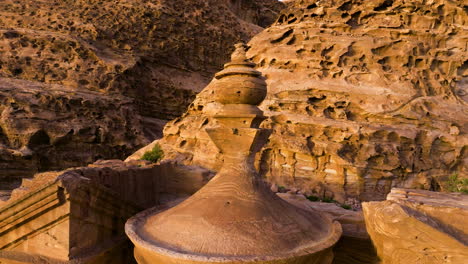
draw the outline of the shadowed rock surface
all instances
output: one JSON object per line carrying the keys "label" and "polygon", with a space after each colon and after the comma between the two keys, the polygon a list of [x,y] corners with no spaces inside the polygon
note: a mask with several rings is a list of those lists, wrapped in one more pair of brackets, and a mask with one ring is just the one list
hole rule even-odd
{"label": "shadowed rock surface", "polygon": [[241,40],[248,40],[265,26],[273,22],[283,5],[274,0],[253,1],[249,0],[171,1],[166,0],[136,1],[130,0],[100,1],[20,1],[5,0],[0,2],[0,179],[2,189],[11,189],[19,184],[18,178],[30,176],[36,171],[59,169],[86,164],[97,159],[122,158],[160,136],[162,127],[166,121],[180,115],[198,92],[208,83],[213,73],[219,70],[227,59],[233,44]]}
{"label": "shadowed rock surface", "polygon": [[22,178],[29,176],[38,171],[60,169],[64,167],[72,167],[78,164],[87,164],[105,157],[123,157],[137,147],[145,143],[139,115],[135,110],[130,99],[117,95],[110,96],[91,91],[73,89],[60,85],[5,78],[0,78],[0,186],[2,190],[8,190],[18,186]]}
{"label": "shadowed rock surface", "polygon": [[329,214],[332,218],[340,223],[343,229],[343,233],[339,241],[334,247],[333,251],[334,255],[333,264],[377,264],[379,261],[370,237],[367,233],[364,218],[362,211],[357,211],[349,209],[345,209],[339,206],[335,203],[316,202],[312,202],[307,199],[302,194],[282,193],[277,193],[278,196],[296,206],[305,210],[317,210],[323,213]]}
{"label": "shadowed rock surface", "polygon": [[[333,1],[290,1],[275,24],[253,38],[249,44],[248,55],[267,77],[268,95],[260,107],[270,118],[262,126],[274,129],[270,141],[256,158],[261,173],[278,186],[295,187],[322,197],[331,197],[341,202],[351,203],[356,200],[383,200],[393,186],[438,190],[444,190],[447,177],[455,171],[463,178],[467,178],[467,96],[468,71],[465,28],[468,22],[463,4],[458,1],[412,1],[406,0],[384,1],[337,0]],[[222,159],[204,131],[213,124],[212,119],[203,114],[203,109],[213,100],[210,85],[201,92],[185,114],[171,122],[164,128],[164,137],[160,142],[164,147],[168,157],[218,170]],[[138,157],[143,152],[137,152],[131,159]]]}
{"label": "shadowed rock surface", "polygon": [[125,163],[119,160],[97,161],[88,167],[74,168],[59,172],[49,172],[36,174],[33,179],[23,179],[21,187],[14,190],[8,201],[0,201],[0,263],[11,264],[25,263],[72,264],[102,264],[106,263],[125,264],[135,263],[133,256],[133,248],[124,234],[124,224],[129,217],[144,209],[161,204],[178,197],[186,197],[194,193],[213,176],[210,172],[201,168],[181,166],[171,163],[149,164],[145,162]]}

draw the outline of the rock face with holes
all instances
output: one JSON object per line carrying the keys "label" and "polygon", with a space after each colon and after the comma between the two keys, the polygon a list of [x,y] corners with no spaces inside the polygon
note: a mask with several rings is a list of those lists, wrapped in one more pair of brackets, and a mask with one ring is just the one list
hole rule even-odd
{"label": "rock face with holes", "polygon": [[116,1],[20,1],[6,0],[0,2],[0,187],[10,189],[8,184],[19,184],[17,178],[29,176],[36,171],[64,168],[86,164],[100,158],[122,158],[160,136],[163,124],[168,120],[180,115],[198,92],[208,83],[212,74],[220,69],[229,56],[232,45],[240,40],[247,40],[274,21],[283,5],[275,0],[254,1],[250,0],[170,1],[163,0],[145,1],[120,0]]}
{"label": "rock face with holes", "polygon": [[367,228],[382,264],[395,264],[418,263],[438,264],[442,263],[463,264],[468,258],[468,229],[466,223],[468,215],[468,195],[440,193],[426,191],[394,188],[387,197],[387,201],[379,202],[369,202],[362,205]]}
{"label": "rock face with holes", "polygon": [[17,2],[9,0],[1,2],[0,39],[2,57],[0,63],[0,75],[3,76],[65,85],[103,92],[114,89],[138,100],[143,116],[156,117],[168,120],[180,115],[198,92],[209,82],[210,76],[220,69],[231,51],[231,45],[241,40],[247,40],[274,21],[283,5],[274,0],[254,1],[250,0],[198,1],[185,0],[176,2],[163,0],[137,2],[125,0],[103,3],[99,1],[62,1],[53,5],[46,2],[28,1]]}
{"label": "rock face with holes", "polygon": [[[383,200],[393,186],[440,190],[445,188],[444,182],[452,172],[458,172],[461,177],[466,177],[468,107],[466,94],[468,85],[467,36],[464,30],[468,22],[465,9],[461,2],[436,0],[429,1],[391,0],[383,1],[336,0],[332,1],[291,1],[276,23],[252,39],[248,55],[267,77],[268,95],[260,107],[271,118],[262,125],[274,130],[269,142],[257,157],[257,163],[263,175],[276,184],[313,193],[318,196],[331,197],[341,202],[360,200]],[[213,98],[211,83],[201,92],[185,114],[166,125],[162,141],[169,157],[219,170],[221,157],[203,130],[213,124],[211,119],[203,114],[203,109]],[[129,158],[139,157],[141,151]]]}
{"label": "rock face with holes", "polygon": [[112,157],[121,158],[145,142],[139,116],[135,110],[130,99],[117,95],[105,95],[90,91],[71,91],[63,85],[42,84],[36,82],[4,78],[0,78],[0,190],[10,190],[18,186],[23,178],[31,175],[38,171],[49,170],[57,170],[64,167],[72,167],[81,164],[88,164],[105,157]]}

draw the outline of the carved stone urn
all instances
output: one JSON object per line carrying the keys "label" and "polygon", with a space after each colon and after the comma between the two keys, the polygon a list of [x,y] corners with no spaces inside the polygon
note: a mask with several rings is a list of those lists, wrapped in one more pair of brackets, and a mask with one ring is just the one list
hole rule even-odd
{"label": "carved stone urn", "polygon": [[319,212],[305,211],[290,204],[273,193],[254,168],[255,155],[267,141],[270,131],[259,127],[260,122],[265,119],[262,112],[256,105],[260,104],[266,95],[266,85],[261,73],[253,69],[254,65],[246,60],[244,44],[238,44],[231,63],[226,64],[224,70],[216,75],[217,81],[213,90],[214,100],[222,105],[213,116],[220,126],[206,130],[212,140],[224,156],[223,167],[209,183],[188,199],[176,206],[164,211],[154,208],[143,212],[130,219],[126,225],[126,233],[135,245],[135,258],[139,264],[192,264],[211,263],[314,264],[327,264],[332,262],[333,258],[332,248],[341,236],[341,225]]}

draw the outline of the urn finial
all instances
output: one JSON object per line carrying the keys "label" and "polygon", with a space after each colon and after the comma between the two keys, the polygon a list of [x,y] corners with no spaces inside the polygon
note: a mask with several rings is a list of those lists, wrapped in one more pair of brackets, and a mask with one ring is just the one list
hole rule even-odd
{"label": "urn finial", "polygon": [[267,92],[265,79],[260,72],[254,69],[255,64],[248,60],[246,54],[246,45],[242,43],[235,44],[236,49],[231,57],[232,61],[224,65],[224,69],[215,75],[216,80],[213,84],[214,100],[219,103],[226,105],[231,104],[258,105],[263,101],[266,96]]}
{"label": "urn finial", "polygon": [[236,63],[242,63],[247,62],[246,50],[247,46],[243,43],[242,42],[240,43],[235,44],[235,51],[232,53],[231,58],[231,62]]}

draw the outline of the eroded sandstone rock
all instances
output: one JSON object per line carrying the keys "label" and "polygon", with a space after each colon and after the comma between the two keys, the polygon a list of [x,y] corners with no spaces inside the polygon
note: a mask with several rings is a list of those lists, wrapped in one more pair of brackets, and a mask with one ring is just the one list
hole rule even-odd
{"label": "eroded sandstone rock", "polygon": [[[258,165],[263,175],[279,186],[294,187],[343,202],[350,200],[383,200],[393,186],[443,190],[448,176],[455,171],[466,178],[467,140],[467,60],[465,27],[468,21],[462,2],[397,0],[393,1],[363,1],[353,0],[319,1],[291,1],[276,23],[252,39],[248,54],[267,78],[268,96],[260,107],[271,118],[262,126],[274,129],[269,143],[257,157]],[[213,125],[213,120],[202,111],[212,102],[211,91],[217,80],[213,80],[197,98],[184,115],[168,124],[164,130],[164,138],[160,141],[170,158],[182,160],[188,164],[198,164],[215,170],[220,168],[221,158],[203,130]],[[140,156],[140,151],[130,159]]]}
{"label": "eroded sandstone rock", "polygon": [[468,217],[468,196],[458,193],[439,193],[427,191],[395,188],[387,197],[387,201],[363,203],[363,210],[367,228],[381,260],[383,264],[423,263],[434,264],[446,263],[459,264],[465,263],[468,258],[468,229],[466,224]]}
{"label": "eroded sandstone rock", "polygon": [[248,40],[266,25],[274,21],[283,5],[275,0],[254,1],[250,0],[170,1],[165,0],[141,1],[21,1],[0,1],[0,114],[0,179],[2,188],[10,189],[18,185],[17,178],[31,176],[34,172],[85,165],[98,159],[122,158],[160,136],[164,122],[180,115],[198,92],[208,83],[213,73],[220,69],[231,51],[232,44],[241,40]]}
{"label": "eroded sandstone rock", "polygon": [[46,2],[29,1],[17,2],[8,0],[0,3],[2,18],[0,22],[0,51],[2,55],[0,63],[0,76],[60,84],[98,91],[117,90],[138,100],[140,109],[144,116],[168,119],[178,116],[191,101],[195,93],[201,90],[208,82],[211,75],[222,67],[232,49],[231,45],[240,40],[248,40],[262,29],[259,25],[266,26],[273,22],[283,5],[273,0],[253,1],[249,0],[201,1],[180,1],[176,2],[162,0],[137,2],[124,0],[111,2],[87,1],[59,2],[53,5]]}
{"label": "eroded sandstone rock", "polygon": [[133,107],[133,100],[117,95],[107,95],[84,90],[71,90],[63,85],[51,84],[4,78],[0,78],[0,190],[11,190],[19,186],[21,178],[30,177],[37,171],[52,170],[58,170],[64,167],[73,167],[79,164],[87,164],[99,159],[110,157],[123,158],[135,148],[147,142],[144,137],[139,115]]}

